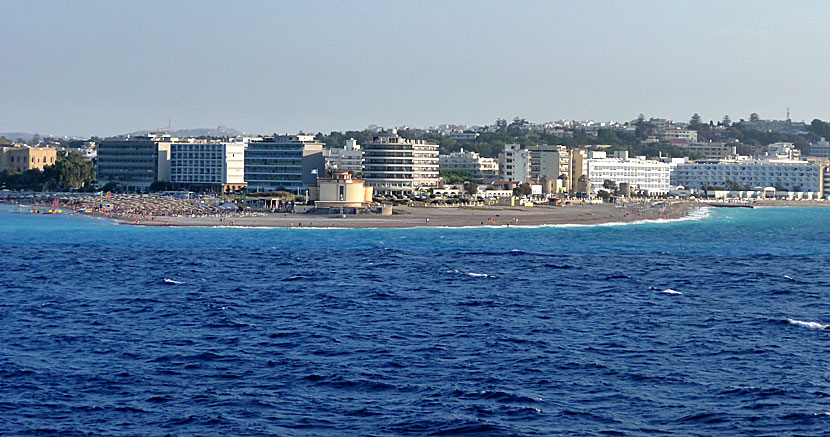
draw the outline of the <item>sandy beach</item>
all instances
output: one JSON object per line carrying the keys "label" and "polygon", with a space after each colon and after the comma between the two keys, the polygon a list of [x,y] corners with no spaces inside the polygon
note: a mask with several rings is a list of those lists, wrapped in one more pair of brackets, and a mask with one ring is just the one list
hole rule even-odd
{"label": "sandy beach", "polygon": [[[585,225],[634,222],[648,220],[676,220],[684,217],[697,208],[708,207],[779,207],[830,206],[830,202],[771,200],[748,203],[713,201],[650,201],[613,204],[574,203],[563,206],[538,205],[531,207],[488,205],[450,207],[394,206],[394,215],[388,216],[372,213],[345,216],[320,212],[307,213],[229,212],[191,200],[185,200],[155,195],[119,195],[112,195],[110,210],[104,211],[98,207],[101,202],[94,196],[55,197],[62,208],[91,216],[111,218],[123,224],[140,226],[203,227],[308,228],[386,228],[514,226],[567,225]],[[35,201],[19,201],[21,203],[45,206],[51,204],[48,195]]]}
{"label": "sandy beach", "polygon": [[131,217],[120,220],[126,224],[153,226],[193,226],[208,227],[223,226],[246,227],[313,228],[393,228],[438,227],[503,226],[524,226],[578,224],[595,224],[664,219],[677,219],[686,216],[695,207],[685,201],[671,204],[657,204],[653,205],[635,204],[620,206],[609,204],[594,204],[558,206],[511,207],[503,206],[459,207],[395,207],[395,214],[391,216],[372,214],[349,215],[343,216],[317,213],[305,214],[276,213],[256,215],[235,215],[218,217],[204,216],[200,217],[178,216],[136,220]]}

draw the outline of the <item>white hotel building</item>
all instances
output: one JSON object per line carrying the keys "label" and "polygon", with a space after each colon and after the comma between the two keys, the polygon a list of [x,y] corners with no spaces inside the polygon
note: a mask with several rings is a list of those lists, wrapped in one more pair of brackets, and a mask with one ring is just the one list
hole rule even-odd
{"label": "white hotel building", "polygon": [[364,146],[364,169],[363,174],[366,186],[373,188],[375,192],[383,193],[402,194],[437,187],[439,182],[439,156],[438,145],[419,140],[409,140],[399,136],[396,129],[392,129],[390,133],[376,137],[372,141]]}
{"label": "white hotel building", "polygon": [[447,155],[439,155],[439,167],[441,171],[456,171],[467,172],[488,177],[494,177],[498,176],[499,166],[497,158],[491,158],[481,157],[477,152],[465,151],[462,147],[461,151],[453,152]]}
{"label": "white hotel building", "polygon": [[757,188],[774,187],[787,191],[820,193],[823,197],[824,179],[824,169],[822,165],[803,161],[780,159],[756,159],[740,161],[736,160],[684,163],[675,167],[673,180],[678,184],[688,189],[702,189],[708,186],[716,186],[735,191],[750,190]]}
{"label": "white hotel building", "polygon": [[614,158],[608,158],[605,152],[592,151],[588,153],[587,166],[588,178],[590,182],[590,193],[595,194],[603,188],[604,181],[609,180],[614,181],[618,186],[621,182],[630,184],[632,191],[641,190],[653,195],[667,193],[670,189],[670,164],[642,158],[628,158],[628,151],[614,152]]}
{"label": "white hotel building", "polygon": [[170,181],[174,186],[192,189],[203,189],[220,192],[238,190],[246,187],[244,168],[244,160],[246,144],[242,142],[223,142],[190,139],[170,142]]}
{"label": "white hotel building", "polygon": [[529,150],[521,148],[520,144],[505,144],[503,152],[499,154],[499,176],[501,180],[505,181],[521,183],[529,182],[531,178],[531,154]]}

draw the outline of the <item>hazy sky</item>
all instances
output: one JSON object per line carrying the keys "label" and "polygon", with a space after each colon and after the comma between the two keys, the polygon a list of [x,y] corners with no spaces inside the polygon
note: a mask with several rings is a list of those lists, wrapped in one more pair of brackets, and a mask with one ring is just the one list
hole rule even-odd
{"label": "hazy sky", "polygon": [[746,118],[753,110],[765,118],[783,118],[789,105],[794,120],[830,119],[830,2],[824,1],[643,1],[540,2],[489,1],[238,1],[64,1],[0,0],[0,130],[62,135],[109,135],[166,126],[170,116],[175,128],[230,126],[249,133],[310,132],[365,128],[368,124],[429,126],[444,123],[488,124],[500,117],[520,116],[536,122],[561,119],[631,120],[641,113],[686,121],[696,111],[705,119]]}

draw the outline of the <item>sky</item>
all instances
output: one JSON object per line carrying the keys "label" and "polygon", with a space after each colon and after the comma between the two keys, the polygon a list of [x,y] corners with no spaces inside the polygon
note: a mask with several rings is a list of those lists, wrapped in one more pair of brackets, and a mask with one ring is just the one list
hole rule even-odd
{"label": "sky", "polygon": [[167,126],[170,119],[174,128],[230,126],[250,134],[288,133],[362,129],[369,125],[426,127],[446,123],[481,125],[516,116],[537,122],[563,119],[628,121],[640,114],[686,121],[697,112],[707,121],[729,116],[736,121],[756,111],[763,118],[784,119],[789,106],[793,120],[830,119],[830,2],[822,1],[455,1],[86,1],[0,0],[0,132],[26,132],[57,135],[106,136]]}

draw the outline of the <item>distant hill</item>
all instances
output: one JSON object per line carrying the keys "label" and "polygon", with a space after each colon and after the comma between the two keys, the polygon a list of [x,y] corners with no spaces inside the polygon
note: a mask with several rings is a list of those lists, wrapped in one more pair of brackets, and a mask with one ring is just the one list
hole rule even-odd
{"label": "distant hill", "polygon": [[146,135],[155,132],[161,131],[175,137],[201,137],[205,136],[218,137],[231,137],[241,135],[245,134],[244,133],[228,126],[221,126],[221,125],[216,128],[197,128],[189,129],[169,130],[165,129],[143,130],[132,132],[122,136],[137,136]]}
{"label": "distant hill", "polygon": [[4,137],[9,140],[13,142],[20,138],[24,141],[29,141],[33,138],[35,134],[23,132],[0,132],[0,137]]}

